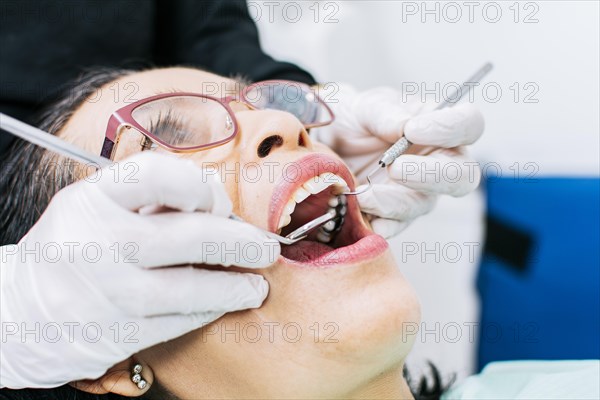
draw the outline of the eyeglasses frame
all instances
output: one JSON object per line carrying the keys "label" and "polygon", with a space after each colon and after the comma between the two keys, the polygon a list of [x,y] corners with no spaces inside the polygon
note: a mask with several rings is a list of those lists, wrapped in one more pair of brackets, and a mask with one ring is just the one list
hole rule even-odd
{"label": "eyeglasses frame", "polygon": [[[253,83],[244,88],[239,96],[227,96],[222,98],[191,92],[177,92],[154,95],[127,105],[113,112],[109,119],[100,156],[113,160],[123,128],[133,128],[140,132],[146,139],[171,152],[180,153],[198,152],[220,146],[234,140],[239,130],[239,125],[235,113],[229,104],[233,102],[239,102],[254,110],[259,110],[247,100],[247,93],[258,85],[275,84],[297,85],[304,86],[314,93],[316,101],[322,104],[329,114],[330,119],[324,122],[302,125],[307,129],[323,126],[330,124],[336,119],[332,110],[322,98],[316,94],[312,88],[304,83],[286,80],[268,80]],[[218,102],[228,113],[234,126],[234,131],[228,138],[202,145],[183,148],[171,145],[163,141],[141,126],[133,117],[133,113],[137,108],[154,101],[172,97],[196,97]]]}

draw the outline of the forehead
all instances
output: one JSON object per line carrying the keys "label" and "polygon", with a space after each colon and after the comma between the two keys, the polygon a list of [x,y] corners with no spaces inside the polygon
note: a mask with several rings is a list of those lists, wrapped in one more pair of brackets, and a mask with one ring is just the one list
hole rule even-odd
{"label": "forehead", "polygon": [[167,68],[146,71],[137,73],[120,78],[110,85],[117,87],[124,92],[133,94],[128,100],[123,97],[124,102],[123,105],[160,93],[180,91],[200,93],[217,97],[231,95],[238,93],[241,87],[240,82],[213,74],[208,72],[195,69],[185,68]]}

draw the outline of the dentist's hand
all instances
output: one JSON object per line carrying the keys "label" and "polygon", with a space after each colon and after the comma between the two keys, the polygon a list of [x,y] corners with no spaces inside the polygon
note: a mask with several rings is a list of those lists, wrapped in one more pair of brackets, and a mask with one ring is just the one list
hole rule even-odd
{"label": "dentist's hand", "polygon": [[472,191],[478,186],[481,174],[477,163],[468,157],[464,146],[474,143],[483,133],[484,121],[480,112],[470,104],[458,105],[434,112],[435,104],[425,104],[415,99],[403,99],[401,92],[387,87],[373,89],[360,93],[349,85],[341,85],[331,89],[340,89],[335,93],[326,93],[324,97],[337,117],[332,125],[317,129],[311,132],[317,140],[329,146],[343,158],[357,178],[360,184],[366,184],[366,175],[376,166],[380,156],[403,135],[413,144],[408,152],[401,156],[385,171],[379,171],[375,177],[372,189],[358,196],[358,200],[363,212],[370,214],[373,230],[385,237],[391,237],[399,233],[414,219],[432,209],[439,194],[462,196]]}
{"label": "dentist's hand", "polygon": [[[147,152],[139,154],[95,175],[61,190],[53,199],[39,220],[19,244],[1,248],[0,281],[2,336],[0,359],[0,388],[53,387],[75,380],[99,377],[110,367],[144,348],[175,338],[215,320],[227,312],[259,307],[268,293],[268,284],[261,275],[192,268],[191,264],[233,265],[249,268],[269,267],[281,252],[278,243],[253,226],[227,219],[233,207],[221,183],[190,162]],[[163,206],[163,212],[147,213],[150,207]]]}

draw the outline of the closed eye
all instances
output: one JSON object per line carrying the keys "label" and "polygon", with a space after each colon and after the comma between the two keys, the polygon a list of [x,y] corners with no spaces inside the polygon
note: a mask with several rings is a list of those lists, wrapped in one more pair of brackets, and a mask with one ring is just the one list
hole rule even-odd
{"label": "closed eye", "polygon": [[151,120],[150,125],[147,129],[151,133],[158,138],[172,146],[185,145],[192,134],[183,121],[181,117],[176,114],[171,108],[165,112],[159,112],[157,116]]}

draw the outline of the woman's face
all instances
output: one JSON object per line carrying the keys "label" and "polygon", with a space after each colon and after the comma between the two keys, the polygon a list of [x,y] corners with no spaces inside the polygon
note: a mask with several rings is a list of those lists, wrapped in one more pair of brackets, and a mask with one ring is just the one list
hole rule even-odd
{"label": "woman's face", "polygon": [[[152,368],[156,380],[180,398],[284,398],[349,397],[372,389],[388,391],[386,381],[397,389],[404,385],[400,371],[412,343],[412,336],[404,334],[405,327],[418,325],[420,317],[418,302],[413,291],[401,274],[385,241],[371,232],[361,214],[354,197],[348,196],[348,208],[342,229],[327,246],[313,236],[298,245],[282,248],[282,256],[269,268],[258,270],[270,284],[270,293],[261,308],[228,314],[211,324],[174,340],[143,351],[137,357]],[[311,189],[310,179],[329,171],[341,177],[353,188],[352,177],[342,161],[328,148],[311,140],[299,121],[289,113],[274,110],[260,111],[235,106],[239,129],[235,139],[224,145],[205,151],[175,155],[194,160],[199,166],[218,168],[237,215],[260,228],[277,231],[281,222],[286,222],[286,207],[293,205],[290,200]],[[97,154],[100,152],[108,119],[112,112],[126,105],[127,95],[135,90],[135,100],[170,91],[196,92],[221,97],[241,88],[238,82],[193,69],[173,68],[148,71],[126,76],[105,87],[93,102],[86,102],[72,117],[60,135]],[[339,188],[331,186],[316,195],[312,195],[298,204],[284,233],[308,220],[323,214],[327,209],[327,203]],[[133,129],[123,129],[116,155],[116,161],[141,150],[141,135]],[[153,151],[167,152],[159,148]]]}

